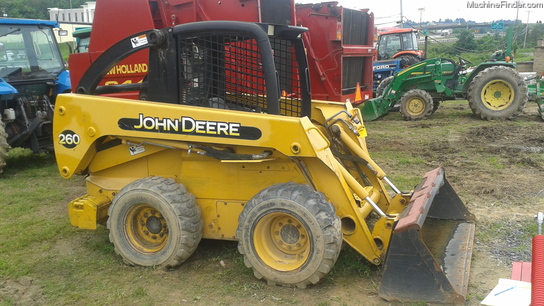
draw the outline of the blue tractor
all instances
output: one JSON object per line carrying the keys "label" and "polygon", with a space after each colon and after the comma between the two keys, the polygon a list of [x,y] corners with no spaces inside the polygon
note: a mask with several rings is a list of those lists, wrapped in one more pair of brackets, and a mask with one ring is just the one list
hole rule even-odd
{"label": "blue tractor", "polygon": [[71,91],[69,75],[62,58],[54,33],[54,29],[59,27],[58,23],[53,21],[1,18],[0,23],[0,112],[1,116],[0,127],[0,173],[4,168],[9,147],[19,147],[28,148],[36,153],[52,149],[52,122],[54,105],[57,94]]}

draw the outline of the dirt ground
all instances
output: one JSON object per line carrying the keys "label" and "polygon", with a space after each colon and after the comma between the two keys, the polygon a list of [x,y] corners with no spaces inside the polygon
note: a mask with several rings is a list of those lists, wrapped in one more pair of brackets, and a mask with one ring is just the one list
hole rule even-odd
{"label": "dirt ground", "polygon": [[[465,104],[445,104],[428,120],[417,122],[403,122],[395,112],[380,120],[366,124],[369,132],[368,143],[371,152],[387,149],[411,152],[411,156],[425,161],[419,165],[404,165],[393,159],[377,158],[378,163],[393,177],[402,173],[421,177],[425,171],[442,165],[446,170],[448,180],[477,219],[476,236],[470,274],[467,305],[477,305],[491,290],[500,278],[509,278],[512,260],[530,261],[530,252],[519,248],[521,227],[539,211],[544,210],[544,124],[537,115],[536,106],[530,103],[523,114],[516,120],[504,122],[486,122],[473,117]],[[117,291],[132,292],[129,305],[139,298],[133,287],[142,288],[142,304],[155,305],[215,304],[222,305],[395,305],[380,298],[377,294],[381,276],[381,268],[370,265],[349,250],[344,250],[332,272],[318,285],[305,289],[271,286],[254,278],[250,270],[245,268],[233,242],[203,241],[193,256],[180,267],[170,271],[129,267],[123,265],[115,254],[107,254],[116,263],[110,267],[97,267],[96,271],[83,277],[102,282],[103,287],[117,286]],[[51,304],[49,298],[43,293],[42,280],[24,277],[16,280],[0,280],[0,300],[17,305],[36,305]],[[95,239],[107,244],[107,230],[103,229],[96,231],[79,231],[79,238],[59,239],[52,252],[76,258],[79,249],[84,247],[85,241]],[[63,203],[59,203],[58,213],[66,213],[66,203],[84,192],[83,185],[75,183]],[[117,297],[96,296],[82,304],[119,304]],[[489,227],[499,222],[509,229],[504,234],[493,237]]]}
{"label": "dirt ground", "polygon": [[[513,121],[479,121],[471,115],[467,106],[458,102],[452,103],[445,102],[431,120],[404,123],[410,132],[400,131],[397,138],[392,138],[391,143],[397,147],[413,146],[412,155],[422,157],[425,161],[425,166],[443,166],[446,170],[447,178],[469,209],[477,217],[473,257],[471,266],[467,305],[478,304],[491,290],[497,284],[498,278],[510,278],[512,261],[531,261],[530,238],[525,239],[521,237],[531,237],[538,232],[527,233],[527,225],[532,223],[537,212],[544,211],[544,133],[541,132],[544,126],[534,103],[528,103],[522,115]],[[409,134],[418,128],[418,133],[427,140],[418,148],[413,145],[415,138]],[[451,121],[449,116],[443,120],[437,118],[441,114],[459,114],[458,120]],[[370,134],[369,139],[369,150],[380,148],[382,144],[373,142]],[[416,167],[416,172],[427,167]],[[439,130],[435,134],[426,130]],[[369,128],[371,134],[373,122]],[[395,167],[391,163],[388,168]],[[441,126],[447,127],[444,131]]]}

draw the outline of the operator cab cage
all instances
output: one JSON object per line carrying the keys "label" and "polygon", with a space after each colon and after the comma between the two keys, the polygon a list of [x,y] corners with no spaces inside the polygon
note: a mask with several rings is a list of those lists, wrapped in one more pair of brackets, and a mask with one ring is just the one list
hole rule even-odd
{"label": "operator cab cage", "polygon": [[[183,24],[159,30],[150,30],[137,33],[120,41],[107,50],[89,67],[78,84],[77,93],[96,95],[132,91],[138,91],[141,100],[273,114],[299,117],[310,116],[310,93],[307,63],[301,36],[307,29],[302,27],[262,24],[232,21],[208,21]],[[115,65],[126,57],[144,49],[149,49],[149,66],[147,75],[141,83],[116,85],[98,86],[103,77],[115,69]]]}
{"label": "operator cab cage", "polygon": [[416,32],[409,30],[401,30],[393,31],[383,34],[379,36],[379,42],[377,45],[377,56],[378,60],[386,60],[394,58],[397,53],[404,51],[418,51],[418,43],[417,39]]}

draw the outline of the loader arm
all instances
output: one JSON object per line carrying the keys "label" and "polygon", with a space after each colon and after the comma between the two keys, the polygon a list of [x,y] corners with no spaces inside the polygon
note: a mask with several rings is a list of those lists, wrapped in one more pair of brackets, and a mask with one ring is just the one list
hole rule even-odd
{"label": "loader arm", "polygon": [[452,96],[456,88],[459,69],[458,65],[452,59],[442,58],[434,58],[417,63],[395,74],[388,86],[383,91],[383,96],[368,100],[359,106],[363,114],[364,121],[372,121],[388,113],[391,109],[401,98],[408,90],[416,88],[448,96]]}

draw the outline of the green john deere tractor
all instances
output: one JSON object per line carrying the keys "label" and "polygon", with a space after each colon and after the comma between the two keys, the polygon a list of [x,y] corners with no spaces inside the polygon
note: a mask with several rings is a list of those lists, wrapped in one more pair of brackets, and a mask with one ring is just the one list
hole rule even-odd
{"label": "green john deere tractor", "polygon": [[528,83],[529,99],[531,101],[535,101],[537,104],[539,113],[542,119],[544,120],[544,77],[539,79],[534,80],[536,81]]}
{"label": "green john deere tractor", "polygon": [[466,99],[475,115],[485,120],[500,119],[510,119],[518,115],[523,109],[528,99],[528,89],[523,79],[515,69],[517,64],[503,60],[496,60],[482,63],[476,67],[472,67],[471,62],[459,57],[459,62],[445,58],[434,58],[415,64],[384,80],[376,90],[376,98],[368,100],[359,106],[362,111],[364,120],[374,120],[386,114],[395,107],[399,106],[401,115],[407,120],[419,120],[427,118],[436,110],[442,100]]}

